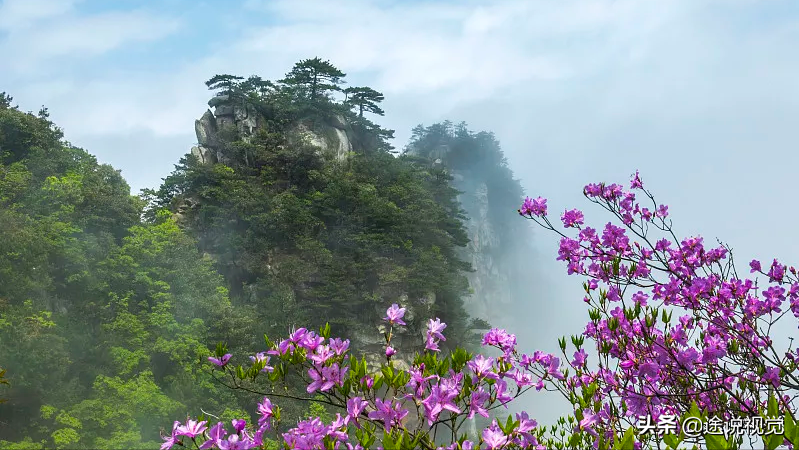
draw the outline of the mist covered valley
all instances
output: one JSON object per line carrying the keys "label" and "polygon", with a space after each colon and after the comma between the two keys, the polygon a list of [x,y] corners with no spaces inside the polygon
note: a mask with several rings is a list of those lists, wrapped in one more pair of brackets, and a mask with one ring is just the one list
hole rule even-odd
{"label": "mist covered valley", "polygon": [[[219,74],[208,81],[210,108],[195,123],[197,142],[160,186],[133,196],[120,171],[69,143],[44,108],[37,114],[20,111],[9,94],[3,94],[2,117],[4,254],[3,258],[1,364],[8,382],[0,412],[4,448],[147,448],[160,445],[160,432],[176,417],[206,413],[223,418],[254,417],[257,395],[232,391],[215,380],[204,362],[222,342],[234,357],[245,358],[264,346],[263,335],[278,338],[297,328],[319,329],[328,324],[333,335],[351,338],[351,349],[379,366],[386,346],[379,323],[387,307],[395,303],[407,309],[406,324],[392,339],[398,362],[407,368],[413,353],[424,348],[424,324],[433,317],[447,323],[445,349],[460,345],[474,350],[489,327],[514,329],[523,343],[535,317],[525,285],[544,286],[531,269],[530,226],[517,212],[524,197],[494,134],[447,122],[414,128],[410,142],[399,152],[385,140],[394,134],[369,119],[381,115],[383,95],[368,87],[344,87],[345,75],[329,62],[316,57],[298,62],[282,81]],[[281,403],[286,426],[313,410],[325,411],[321,403],[288,400]]]}
{"label": "mist covered valley", "polygon": [[[235,448],[320,448],[348,425],[352,444],[371,448],[512,448],[584,448],[623,445],[639,411],[653,416],[689,410],[690,401],[670,405],[669,396],[743,379],[737,392],[697,400],[707,413],[724,415],[728,405],[760,403],[763,411],[745,410],[742,416],[769,415],[772,382],[793,401],[793,311],[797,289],[789,260],[799,252],[793,229],[796,213],[784,203],[794,189],[799,91],[795,88],[798,11],[794,3],[570,1],[552,5],[512,0],[397,4],[364,0],[348,4],[245,1],[224,11],[207,1],[187,7],[184,0],[133,10],[87,1],[3,0],[0,11],[0,152],[0,449],[180,448],[180,444]],[[737,265],[707,268],[725,283],[752,279],[757,288],[745,295],[726,285],[702,291],[705,278],[685,290],[716,301],[717,292],[738,292],[742,306],[722,317],[765,315],[774,297],[781,302],[779,325],[761,317],[761,333],[780,356],[770,361],[742,358],[732,337],[706,327],[711,308],[694,307],[693,341],[682,343],[680,335],[693,324],[680,311],[662,330],[688,347],[678,354],[707,373],[704,381],[667,378],[666,363],[619,351],[620,346],[650,345],[633,337],[610,348],[612,377],[655,382],[670,393],[646,410],[639,400],[650,387],[592,405],[551,390],[579,380],[589,390],[576,347],[586,348],[590,370],[596,370],[595,342],[568,339],[621,320],[620,330],[639,330],[614,301],[651,313],[665,278],[654,277],[619,292],[582,283],[614,276],[650,276],[608,222],[625,225],[625,213],[641,219],[654,234],[709,265],[718,245],[728,245]],[[601,267],[575,261],[577,248],[590,242],[622,257]],[[343,400],[369,392],[378,378],[380,395],[393,395],[398,411],[370,399],[359,417]],[[520,358],[543,373],[529,378],[505,366],[507,337],[496,329],[511,332]],[[567,238],[588,226],[598,229],[599,241],[582,232],[577,247]],[[619,432],[600,444],[592,433],[606,426]],[[591,183],[620,183],[586,199]],[[636,433],[636,448],[666,448]],[[767,439],[730,448],[773,448]],[[486,353],[500,380],[484,370]],[[671,273],[684,268],[667,265],[651,273]],[[601,327],[594,306],[609,316]],[[647,244],[631,229],[630,243]],[[534,223],[551,220],[554,233]],[[618,404],[622,412],[606,411],[604,404]],[[525,391],[505,406],[501,399]]]}

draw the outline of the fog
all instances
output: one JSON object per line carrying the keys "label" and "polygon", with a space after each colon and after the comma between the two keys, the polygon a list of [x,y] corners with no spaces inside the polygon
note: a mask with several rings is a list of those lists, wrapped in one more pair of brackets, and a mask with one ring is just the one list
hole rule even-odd
{"label": "fog", "polygon": [[[589,182],[626,182],[636,170],[659,201],[668,204],[679,236],[701,235],[712,243],[717,237],[732,246],[742,274],[751,258],[799,262],[795,207],[799,104],[799,3],[786,0],[665,1],[607,0],[527,1],[275,1],[195,2],[180,0],[110,4],[98,1],[4,0],[0,6],[0,85],[27,111],[45,104],[70,141],[120,169],[134,190],[157,186],[195,142],[193,123],[205,110],[209,93],[202,83],[216,73],[257,74],[267,79],[279,79],[296,60],[319,55],[344,70],[351,85],[369,85],[385,94],[383,126],[396,130],[395,147],[404,147],[413,126],[447,120],[468,122],[470,129],[493,131],[528,195],[548,197],[551,212],[586,207],[587,222],[602,226],[608,218],[582,198],[582,187]],[[530,326],[520,331],[522,349],[557,351],[557,337],[582,332],[586,319],[580,278],[566,276],[565,266],[555,260],[558,240],[552,233],[534,230],[529,265],[542,285],[516,286],[526,297],[510,314]],[[566,410],[566,401],[532,392],[521,403],[545,423]],[[775,335],[776,341],[797,333],[793,325]]]}

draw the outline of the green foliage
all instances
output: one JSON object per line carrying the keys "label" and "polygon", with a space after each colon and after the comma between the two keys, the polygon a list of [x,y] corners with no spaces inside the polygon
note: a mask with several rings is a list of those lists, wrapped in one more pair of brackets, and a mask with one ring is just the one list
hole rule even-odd
{"label": "green foliage", "polygon": [[[333,414],[331,414],[323,404],[318,402],[311,402],[308,408],[307,417],[319,417],[324,423],[328,424],[332,422],[334,418]],[[315,397],[318,400],[325,400],[324,396],[319,395]]]}
{"label": "green foliage", "polygon": [[[485,182],[488,194],[489,216],[512,214],[515,219],[519,201],[523,199],[523,190],[519,181],[515,179],[498,141],[493,133],[485,132],[472,133],[465,123],[454,125],[448,121],[427,127],[419,126],[414,128],[411,140],[405,150],[405,155],[421,157],[427,160],[441,159],[441,163],[450,170],[463,174],[464,181],[457,184],[460,191],[473,190],[474,186],[467,184],[469,180]],[[512,231],[504,228],[502,233]],[[518,220],[514,220],[512,224],[517,224]]]}
{"label": "green foliage", "polygon": [[[364,335],[394,301],[409,307],[407,338],[397,342],[403,352],[420,349],[426,320],[435,316],[448,323],[446,347],[473,342],[473,327],[487,325],[466,316],[462,299],[469,291],[465,275],[471,268],[460,255],[468,241],[453,179],[445,168],[420,163],[418,157],[390,155],[392,133],[362,117],[365,112],[381,115],[382,94],[366,86],[346,89],[347,101],[338,104],[332,95],[344,85],[344,73],[326,61],[316,58],[298,62],[281,82],[227,75],[211,77],[206,86],[217,93],[210,106],[237,105],[256,115],[259,129],[252,137],[239,136],[236,130],[224,130],[219,147],[226,162],[206,165],[187,155],[159,188],[134,197],[118,171],[68,143],[43,108],[37,115],[19,111],[5,93],[0,94],[0,281],[0,364],[14,379],[2,395],[9,400],[0,406],[0,448],[158,448],[160,428],[178,415],[206,413],[223,419],[254,416],[255,396],[227,390],[206,371],[209,344],[224,341],[235,356],[264,344],[252,336],[284,334],[291,326],[320,326],[329,322],[332,336]],[[331,123],[343,123],[354,150],[345,161],[335,161],[303,141],[309,132],[321,137],[334,132]],[[333,419],[322,403],[284,403],[282,426],[310,413]],[[467,134],[459,140],[497,146],[492,136]],[[354,349],[370,352],[369,342],[354,339]],[[464,365],[465,353],[440,365]],[[495,161],[496,155],[489,150],[482,161]],[[392,376],[386,383],[405,382]]]}
{"label": "green foliage", "polygon": [[317,58],[303,60],[295,64],[292,69],[281,82],[293,88],[296,95],[300,98],[306,98],[311,101],[316,101],[321,98],[328,98],[330,92],[341,90],[340,86],[343,82],[344,73],[334,66],[328,61]]}
{"label": "green foliage", "polygon": [[0,109],[7,109],[12,108],[13,97],[12,97],[5,92],[0,92]]}
{"label": "green foliage", "polygon": [[[418,313],[409,323],[408,334],[420,338],[405,340],[409,350],[423,346],[423,329],[428,318],[439,317],[449,324],[447,345],[463,344],[475,338],[461,298],[469,291],[465,275],[469,268],[457,251],[468,243],[455,190],[446,171],[416,164],[411,158],[390,156],[386,140],[392,133],[359,116],[362,111],[382,113],[376,105],[383,95],[369,88],[348,89],[349,103],[335,104],[327,93],[338,90],[344,74],[319,58],[298,63],[285,79],[275,84],[253,77],[216,76],[208,82],[210,88],[222,90],[212,105],[242,101],[245,108],[258,113],[259,130],[245,140],[235,134],[225,135],[219,145],[226,162],[211,165],[203,164],[191,157],[184,158],[158,191],[149,191],[149,221],[157,223],[156,213],[165,208],[179,215],[181,225],[198,239],[200,252],[211,256],[238,308],[251,308],[262,333],[283,335],[290,326],[330,324],[334,335],[360,334],[381,317],[389,303],[402,302]],[[333,132],[330,123],[344,117],[351,128],[347,133],[356,151],[344,163],[334,162],[298,137],[298,126],[322,136]],[[287,405],[287,418],[305,413],[306,406]],[[349,111],[357,105],[358,116]],[[367,343],[353,342],[356,348]]]}
{"label": "green foliage", "polygon": [[19,442],[13,442],[5,440],[0,440],[0,449],[7,450],[41,450],[45,449],[45,444],[41,442],[34,442],[31,438],[27,437]]}
{"label": "green foliage", "polygon": [[[438,174],[439,191],[437,198],[452,214],[453,220],[464,220],[466,214],[473,220],[471,233],[479,236],[483,227],[490,229],[495,239],[481,239],[471,251],[479,251],[485,260],[491,259],[495,268],[500,269],[506,281],[499,282],[492,279],[483,279],[481,285],[483,292],[500,292],[510,290],[519,304],[528,298],[527,292],[517,287],[530,285],[529,259],[535,253],[529,245],[530,229],[527,223],[518,220],[517,207],[523,200],[523,190],[519,181],[515,179],[498,141],[492,133],[470,131],[465,123],[455,125],[447,121],[426,127],[420,125],[415,128],[410,142],[403,152],[403,157],[413,164],[430,168]],[[486,329],[487,323],[477,320],[470,326],[476,329]],[[460,194],[457,204],[451,201],[453,191]],[[464,210],[462,214],[454,214],[460,208]],[[485,271],[486,267],[476,267]]]}
{"label": "green foliage", "polygon": [[162,217],[157,223],[141,224],[142,201],[130,195],[128,186],[117,171],[62,140],[61,131],[48,121],[45,108],[37,116],[6,107],[0,109],[0,288],[0,365],[15,377],[7,392],[7,402],[0,406],[0,433],[3,447],[92,448],[132,448],[157,446],[159,428],[175,414],[237,402],[235,397],[220,388],[196,363],[207,353],[205,342],[252,333],[244,310],[235,310],[212,262],[198,253],[195,241],[179,229],[171,217]]}
{"label": "green foliage", "polygon": [[[293,129],[301,118],[302,101],[316,99],[316,94],[339,85],[344,74],[319,58],[300,62],[281,83],[287,90],[311,90],[306,99],[297,98],[294,122],[283,122],[280,115],[268,112],[282,109],[283,97],[274,92],[258,97],[243,83],[229,86],[241,77],[218,76],[209,81],[209,86],[236,91],[263,115],[258,120],[266,125],[248,141],[225,141],[222,145],[230,151],[247,146],[247,158],[233,152],[225,165],[204,166],[191,158],[184,159],[158,192],[150,193],[154,204],[181,212],[182,223],[199,237],[201,251],[212,255],[236,302],[269,312],[267,317],[259,316],[258,322],[277,325],[266,332],[282,334],[286,325],[308,321],[315,326],[328,319],[337,333],[345,333],[377,318],[387,301],[396,301],[404,294],[413,299],[437,297],[434,305],[421,305],[426,315],[441,315],[455,333],[467,320],[459,299],[468,287],[462,274],[469,266],[458,259],[455,249],[467,243],[456,199],[457,192],[448,185],[450,178],[440,170],[416,166],[406,159],[395,159],[379,148],[364,149],[352,156],[346,166],[330,163],[314,149],[291,139]],[[350,117],[356,128],[354,141],[381,142],[386,130],[368,129],[366,122]],[[364,101],[380,101],[383,96],[367,87],[347,91]],[[316,120],[324,121],[343,111],[332,106],[328,111],[316,110]]]}
{"label": "green foliage", "polygon": [[[615,442],[614,446],[614,450],[633,450],[634,446],[635,438],[634,440],[635,434],[633,427],[627,429],[623,436]],[[715,448],[714,446],[710,448]]]}
{"label": "green foliage", "polygon": [[242,77],[224,74],[222,75],[216,75],[206,82],[206,86],[211,90],[218,90],[220,95],[231,95],[235,93],[239,81],[245,79]]}
{"label": "green foliage", "polygon": [[378,92],[371,88],[367,87],[353,87],[342,90],[347,96],[345,103],[346,104],[358,109],[359,117],[363,117],[363,112],[366,111],[382,116],[384,115],[384,111],[376,105],[383,101],[384,97],[382,93]]}

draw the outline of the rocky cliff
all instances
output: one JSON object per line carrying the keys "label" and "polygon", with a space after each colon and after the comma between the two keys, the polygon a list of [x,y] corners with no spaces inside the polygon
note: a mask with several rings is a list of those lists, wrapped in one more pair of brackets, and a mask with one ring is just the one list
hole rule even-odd
{"label": "rocky cliff", "polygon": [[471,263],[474,271],[467,276],[473,292],[466,304],[469,314],[486,320],[493,325],[501,325],[513,307],[513,285],[510,275],[518,268],[511,255],[498,253],[512,236],[499,236],[490,215],[489,188],[485,180],[466,180],[469,174],[453,173],[456,188],[462,192],[459,199],[469,218],[466,224],[470,241],[464,252],[464,258]]}
{"label": "rocky cliff", "polygon": [[[208,102],[209,107],[214,108],[213,113],[209,108],[195,123],[195,132],[198,145],[191,147],[191,154],[198,158],[202,163],[213,164],[218,162],[224,164],[228,162],[229,155],[225,150],[226,134],[234,133],[243,141],[248,141],[263,125],[260,115],[251,107],[231,101],[227,95],[217,95]],[[292,139],[317,147],[320,154],[334,159],[339,162],[344,161],[353,150],[353,129],[342,115],[333,115],[323,122],[297,123],[292,131]]]}
{"label": "rocky cliff", "polygon": [[491,133],[472,133],[465,128],[465,124],[454,126],[448,122],[424,128],[416,127],[412,141],[405,150],[406,154],[424,158],[433,166],[444,168],[453,178],[452,184],[459,191],[458,200],[466,215],[466,226],[470,242],[460,255],[471,264],[474,271],[467,275],[472,293],[465,301],[467,312],[473,317],[487,320],[490,325],[516,330],[529,328],[527,314],[518,314],[529,302],[526,286],[530,286],[532,273],[527,264],[531,254],[528,244],[532,235],[527,223],[520,219],[516,211],[522,196],[521,187],[508,167],[498,143]]}
{"label": "rocky cliff", "polygon": [[[208,102],[209,108],[195,123],[196,145],[191,148],[191,152],[203,165],[228,164],[235,165],[228,147],[235,139],[248,142],[260,131],[268,131],[261,115],[250,107],[235,103],[225,95],[217,95]],[[344,116],[336,113],[306,121],[300,120],[289,127],[287,145],[303,144],[315,147],[319,156],[332,163],[345,163],[357,148],[361,150],[363,139]],[[407,309],[405,319],[409,323],[418,317],[428,317],[436,302],[436,294],[431,291],[419,298],[409,298],[408,292],[398,292],[389,287],[377,290],[374,294],[382,299],[375,314],[385,315],[385,304],[398,303]],[[378,368],[384,359],[386,326],[374,324],[353,330],[350,337],[354,347],[361,351],[372,368]],[[398,349],[411,349],[423,342],[424,330],[402,327],[393,329],[392,346]],[[251,304],[258,304],[261,286],[256,282],[243,287]],[[188,197],[181,200],[177,215],[179,221],[187,209],[197,205],[199,200]],[[398,367],[405,369],[410,367],[412,353],[407,351],[393,358]],[[266,265],[272,272],[279,273],[279,264],[267,256]],[[215,261],[216,255],[209,255]],[[289,303],[295,299],[286,299]]]}
{"label": "rocky cliff", "polygon": [[[508,312],[525,303],[519,288],[524,276],[525,250],[517,244],[530,237],[523,227],[507,225],[518,220],[514,208],[521,192],[507,167],[498,146],[492,135],[486,142],[484,134],[455,136],[455,132],[450,130],[441,135],[442,130],[433,125],[405,150],[407,154],[424,157],[434,166],[445,169],[453,176],[453,186],[461,192],[458,199],[467,216],[466,226],[470,242],[460,255],[475,269],[467,275],[472,293],[465,301],[467,312],[473,317],[486,320],[493,326],[513,327],[518,324]],[[248,107],[234,104],[224,95],[218,95],[209,101],[209,106],[215,111],[207,110],[195,123],[197,144],[190,152],[205,164],[228,163],[225,148],[225,133],[235,132],[245,142],[263,126],[257,112]],[[318,147],[319,154],[334,161],[343,162],[353,151],[353,142],[358,140],[352,128],[343,116],[333,115],[320,122],[309,123],[299,122],[292,127],[291,140]],[[365,330],[355,338],[376,355],[383,343],[373,330]],[[411,316],[414,304],[433,304],[436,296],[430,293],[425,301],[408,301],[406,293],[391,300],[404,305],[411,305]],[[484,152],[483,160],[475,160],[474,153]]]}

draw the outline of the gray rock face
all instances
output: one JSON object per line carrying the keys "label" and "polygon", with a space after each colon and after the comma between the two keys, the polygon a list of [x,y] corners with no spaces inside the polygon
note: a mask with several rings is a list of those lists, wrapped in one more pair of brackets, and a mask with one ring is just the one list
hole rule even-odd
{"label": "gray rock face", "polygon": [[[507,312],[519,307],[513,283],[519,281],[508,275],[515,273],[520,260],[517,255],[501,254],[502,247],[509,248],[503,240],[513,239],[513,236],[502,236],[495,230],[494,219],[490,214],[489,203],[490,192],[486,180],[475,179],[473,174],[469,172],[450,171],[454,187],[463,193],[457,197],[467,214],[466,229],[470,242],[460,253],[461,258],[471,263],[474,271],[466,275],[473,293],[464,299],[466,311],[473,317],[487,320],[492,326],[509,327],[515,326],[515,317]],[[448,145],[443,144],[424,154],[436,167],[446,161],[450,149]],[[413,155],[420,155],[418,149],[411,148],[409,152]]]}
{"label": "gray rock face", "polygon": [[474,292],[466,301],[467,311],[473,316],[485,319],[493,325],[501,324],[507,311],[512,307],[512,300],[511,284],[505,266],[506,262],[502,260],[496,261],[492,251],[501,245],[500,238],[495,231],[489,214],[488,187],[485,182],[479,182],[473,191],[462,194],[458,198],[466,207],[470,218],[467,223],[467,231],[470,241],[463,255],[472,265],[475,271],[466,275]]}
{"label": "gray rock face", "polygon": [[327,129],[329,135],[325,136],[310,129],[305,124],[299,124],[295,130],[299,138],[305,141],[306,143],[318,148],[320,155],[329,155],[333,157],[335,161],[340,162],[345,161],[353,150],[353,146],[348,134],[344,129],[336,128]]}
{"label": "gray rock face", "polygon": [[235,116],[235,111],[234,106],[227,104],[221,104],[216,107],[214,112],[216,117]]}
{"label": "gray rock face", "polygon": [[[248,142],[261,126],[261,121],[258,114],[251,107],[240,104],[236,104],[226,95],[217,95],[208,102],[209,106],[214,108],[214,112],[207,110],[200,119],[195,121],[195,133],[197,137],[197,146],[192,147],[191,152],[204,164],[224,163],[229,162],[221,147],[220,132],[235,129],[243,141]],[[298,124],[294,130],[296,135],[306,143],[319,148],[321,154],[331,156],[334,161],[341,162],[347,159],[353,148],[351,136],[352,131],[350,126],[344,117],[340,115],[335,115],[327,119],[327,125],[322,127],[322,131],[315,131],[302,124]]]}
{"label": "gray rock face", "polygon": [[[355,349],[366,358],[370,371],[374,372],[378,371],[381,364],[386,362],[385,353],[386,345],[385,334],[388,330],[387,324],[383,322],[354,329],[349,336]],[[404,318],[405,322],[416,327],[412,330],[420,329],[425,330],[427,319],[435,302],[435,293],[429,293],[420,298],[410,298],[405,292],[398,295],[382,295],[382,301],[376,302],[375,311],[382,318],[385,314],[386,309],[391,303],[396,303],[407,309]],[[399,352],[391,358],[396,367],[406,370],[410,369],[416,350],[424,345],[425,335],[424,331],[412,331],[411,327],[395,326],[392,332],[391,346]]]}
{"label": "gray rock face", "polygon": [[210,140],[217,135],[218,130],[216,120],[213,113],[209,110],[207,110],[200,119],[195,121],[195,132],[199,146],[206,146],[213,145]]}
{"label": "gray rock face", "polygon": [[337,161],[341,162],[347,159],[349,153],[353,151],[353,146],[349,139],[347,133],[343,129],[335,128],[334,131],[338,140],[338,144],[335,155]]}
{"label": "gray rock face", "polygon": [[334,115],[334,116],[330,118],[330,125],[338,129],[342,130],[346,130],[348,126],[348,124],[346,120],[343,116],[339,115]]}
{"label": "gray rock face", "polygon": [[229,96],[225,94],[221,94],[223,95],[217,95],[208,101],[208,106],[213,108],[214,107],[225,104],[229,101]]}
{"label": "gray rock face", "polygon": [[254,134],[258,126],[257,116],[250,108],[234,108],[234,121],[242,137],[247,141],[249,141],[250,137]]}
{"label": "gray rock face", "polygon": [[320,154],[325,153],[329,150],[327,141],[323,137],[318,134],[311,131],[308,127],[303,124],[299,124],[296,129],[297,134],[299,135],[300,139],[302,139],[307,143],[315,147],[319,148]]}
{"label": "gray rock face", "polygon": [[191,154],[197,157],[201,163],[206,164],[212,164],[217,162],[216,154],[210,149],[201,145],[199,146],[193,146],[191,149]]}

